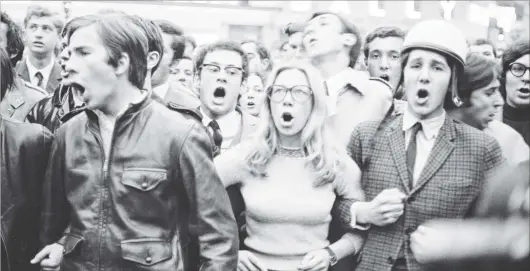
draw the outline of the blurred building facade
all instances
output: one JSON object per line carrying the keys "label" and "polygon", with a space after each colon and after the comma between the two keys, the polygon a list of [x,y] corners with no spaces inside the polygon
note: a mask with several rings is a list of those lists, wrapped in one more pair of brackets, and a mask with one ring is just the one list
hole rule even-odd
{"label": "blurred building facade", "polygon": [[377,27],[385,25],[399,26],[406,30],[420,20],[443,18],[452,22],[471,40],[479,38],[488,38],[496,42],[506,42],[514,38],[528,37],[528,1],[355,1],[250,1],[246,0],[228,1],[167,1],[155,0],[148,1],[2,1],[0,8],[6,10],[19,22],[23,20],[27,7],[33,4],[49,5],[69,18],[97,12],[104,9],[113,9],[154,19],[163,19],[168,20],[180,26],[200,44],[228,38],[233,40],[252,39],[260,40],[267,46],[271,46],[283,38],[281,30],[287,23],[305,21],[312,12],[327,10],[343,14],[358,26],[364,35]]}

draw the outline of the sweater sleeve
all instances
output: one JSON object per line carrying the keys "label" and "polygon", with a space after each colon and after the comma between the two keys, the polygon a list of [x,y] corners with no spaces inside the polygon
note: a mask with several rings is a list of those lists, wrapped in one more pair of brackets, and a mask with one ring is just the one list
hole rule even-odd
{"label": "sweater sleeve", "polygon": [[[337,196],[346,199],[350,199],[356,201],[364,201],[364,193],[361,186],[361,171],[355,162],[348,157],[346,157],[342,163],[340,172],[337,175],[335,182],[335,192]],[[363,242],[363,238],[359,231],[351,231],[346,233],[336,242],[330,245],[330,247],[335,253],[339,259],[345,258],[349,255],[360,252]]]}
{"label": "sweater sleeve", "polygon": [[249,152],[251,145],[247,142],[238,145],[224,152],[218,156],[214,160],[215,166],[218,173],[224,186],[228,187],[232,185],[243,183],[243,182],[246,177],[248,170],[246,167],[246,157]]}

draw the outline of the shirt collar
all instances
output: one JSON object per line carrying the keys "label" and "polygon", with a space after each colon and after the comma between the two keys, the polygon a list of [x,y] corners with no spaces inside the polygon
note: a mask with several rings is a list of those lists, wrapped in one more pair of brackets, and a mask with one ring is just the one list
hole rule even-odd
{"label": "shirt collar", "polygon": [[363,94],[366,89],[365,83],[368,82],[369,77],[367,73],[362,71],[358,71],[351,68],[352,67],[348,67],[336,74],[326,80],[326,84],[330,95],[338,94],[343,88],[349,84],[354,87]]}
{"label": "shirt collar", "polygon": [[420,120],[413,115],[408,107],[403,114],[403,131],[407,131],[413,127],[415,123],[420,122],[422,126],[422,130],[425,135],[427,139],[431,139],[435,138],[438,134],[445,121],[446,115],[445,109],[440,116],[433,117],[428,119]]}
{"label": "shirt collar", "polygon": [[[230,125],[230,124],[238,121],[239,114],[237,110],[233,110],[233,111],[227,114],[216,119],[216,121],[221,129],[222,132],[222,127],[226,127],[226,125]],[[202,115],[202,123],[207,127],[212,120],[205,112],[202,107],[200,107],[200,111]]]}
{"label": "shirt collar", "polygon": [[53,68],[55,62],[55,58],[52,57],[51,61],[48,65],[41,69],[40,70],[33,66],[29,59],[29,57],[26,57],[26,62],[28,69],[28,70],[30,77],[30,81],[34,78],[36,73],[40,71],[43,76],[43,82],[47,82]]}
{"label": "shirt collar", "polygon": [[163,84],[153,88],[153,92],[159,96],[160,98],[164,99],[169,89],[170,85],[169,80]]}

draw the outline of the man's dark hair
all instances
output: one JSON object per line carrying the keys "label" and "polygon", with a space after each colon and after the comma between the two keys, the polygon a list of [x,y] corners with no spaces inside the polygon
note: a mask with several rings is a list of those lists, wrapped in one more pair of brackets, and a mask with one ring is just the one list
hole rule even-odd
{"label": "man's dark hair", "polygon": [[116,68],[123,52],[129,55],[130,63],[128,74],[128,79],[130,83],[142,90],[147,72],[147,65],[148,41],[144,30],[136,24],[137,20],[130,15],[114,14],[99,14],[95,15],[88,15],[79,17],[75,25],[71,23],[65,37],[70,41],[71,37],[78,29],[94,25],[108,53],[108,64]]}
{"label": "man's dark hair", "polygon": [[64,23],[60,16],[58,12],[51,11],[51,10],[46,7],[45,7],[38,5],[33,5],[29,7],[28,7],[26,16],[24,20],[24,27],[27,27],[27,25],[29,21],[32,17],[51,17],[53,22],[54,27],[56,28],[57,34],[60,34],[64,26]]}
{"label": "man's dark hair", "polygon": [[510,45],[504,52],[502,58],[502,71],[500,75],[500,79],[501,85],[499,89],[504,99],[506,99],[506,87],[505,89],[506,81],[506,75],[510,68],[509,69],[510,64],[511,64],[521,57],[527,54],[530,54],[530,45],[529,40],[519,40]]}
{"label": "man's dark hair", "polygon": [[349,53],[350,59],[348,67],[354,68],[356,64],[362,45],[362,38],[359,30],[356,25],[352,23],[344,17],[339,14],[331,12],[315,12],[310,18],[310,20],[322,15],[328,14],[333,15],[338,17],[341,22],[343,26],[342,33],[346,33],[353,34],[357,40],[355,45],[353,45]]}
{"label": "man's dark hair", "polygon": [[16,64],[22,57],[24,49],[24,45],[21,34],[21,31],[19,27],[10,17],[6,12],[2,11],[1,14],[1,23],[6,24],[7,28],[6,38],[7,46],[6,50],[9,57],[11,57],[12,65],[16,65]]}
{"label": "man's dark hair", "polygon": [[198,52],[196,56],[194,66],[196,73],[200,73],[202,67],[201,67],[207,54],[216,51],[224,50],[228,51],[232,51],[238,53],[242,59],[243,79],[244,81],[247,77],[249,72],[248,59],[246,55],[239,44],[235,42],[229,41],[219,41],[214,43],[201,47]]}
{"label": "man's dark hair", "polygon": [[490,45],[492,48],[493,53],[494,57],[497,57],[496,46],[490,40],[482,38],[478,38],[480,39],[476,39],[471,45]]}
{"label": "man's dark hair", "polygon": [[1,68],[0,89],[0,99],[1,101],[4,97],[6,93],[12,86],[15,82],[15,79],[16,73],[11,63],[10,58],[7,52],[2,48],[0,48],[0,64]]}
{"label": "man's dark hair", "polygon": [[184,55],[185,47],[185,39],[183,36],[183,31],[181,28],[170,22],[165,20],[156,20],[155,22],[164,34],[171,35],[173,38],[172,44],[171,46],[174,54],[173,55],[172,61],[180,58]]}
{"label": "man's dark hair", "polygon": [[380,27],[376,29],[371,32],[366,36],[364,44],[364,48],[363,50],[365,58],[368,58],[369,52],[369,43],[371,43],[374,39],[379,38],[384,38],[393,37],[400,38],[404,40],[405,36],[405,32],[401,29],[397,27],[391,27],[384,26],[386,27]]}
{"label": "man's dark hair", "polygon": [[[164,52],[163,43],[163,38],[161,34],[161,29],[151,20],[136,15],[132,17],[136,20],[138,25],[145,31],[148,41],[148,52],[158,52],[160,60],[163,56]],[[159,66],[160,61],[151,69],[151,76],[156,71]]]}
{"label": "man's dark hair", "polygon": [[270,61],[270,54],[266,47],[261,43],[257,41],[253,40],[245,40],[239,44],[241,44],[241,45],[249,43],[251,43],[255,44],[257,51],[260,56],[261,59],[269,59]]}

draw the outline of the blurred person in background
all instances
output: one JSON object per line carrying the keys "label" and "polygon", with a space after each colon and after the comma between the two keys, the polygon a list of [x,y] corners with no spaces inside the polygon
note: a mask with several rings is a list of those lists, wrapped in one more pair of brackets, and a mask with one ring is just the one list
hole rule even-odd
{"label": "blurred person in background", "polygon": [[407,97],[407,107],[403,114],[389,117],[377,122],[365,122],[356,127],[347,150],[363,172],[362,182],[367,201],[354,203],[348,208],[342,207],[338,209],[351,211],[352,224],[371,225],[356,271],[373,270],[412,271],[423,270],[422,245],[429,241],[436,232],[424,233],[421,224],[436,218],[462,218],[471,211],[487,180],[504,165],[505,161],[497,141],[489,135],[453,119],[446,112],[446,108],[462,104],[457,85],[465,64],[468,48],[465,38],[458,28],[443,20],[428,20],[416,24],[405,37],[401,54],[403,73],[402,83]]}
{"label": "blurred person in background", "polygon": [[497,60],[497,50],[492,42],[487,39],[476,39],[470,46],[470,52],[473,53],[479,54],[491,60]]}
{"label": "blurred person in background", "polygon": [[11,60],[13,67],[16,67],[17,63],[22,59],[24,48],[24,43],[22,39],[22,35],[20,27],[15,23],[5,11],[2,11],[0,15],[1,20],[0,23],[0,47],[4,48],[7,52]]}
{"label": "blurred person in background", "polygon": [[[44,89],[36,87],[30,83],[25,81],[16,73],[13,76],[13,82],[6,90],[5,96],[0,101],[0,114],[6,117],[12,118],[20,121],[24,121],[28,113],[37,102],[45,98],[48,94]],[[8,55],[12,65],[21,56],[23,48],[22,37],[17,35],[21,33],[20,32],[15,24],[5,12],[2,12],[1,19],[0,28],[2,32],[0,36],[0,41],[1,48],[5,50]]]}
{"label": "blurred person in background", "polygon": [[25,42],[28,53],[23,60],[19,62],[16,68],[18,73],[22,79],[40,88],[44,89],[50,94],[54,92],[59,85],[61,78],[61,68],[55,56],[55,49],[60,41],[60,36],[64,23],[57,12],[53,12],[46,7],[40,6],[29,6],[24,22],[25,32]]}
{"label": "blurred person in background", "polygon": [[[286,49],[284,61],[289,61],[289,60],[305,58],[306,57],[305,50],[303,44],[303,36],[304,24],[296,23],[290,23],[286,25],[283,31],[288,37],[288,43],[292,50]],[[286,54],[289,53],[291,54]]]}
{"label": "blurred person in background", "polygon": [[[30,260],[38,251],[40,245],[38,236],[40,225],[42,186],[53,138],[51,133],[40,125],[25,123],[0,115],[0,152],[1,200],[1,270],[8,271],[34,271],[39,270],[38,266],[31,265]],[[4,49],[0,47],[0,64],[1,68],[0,89],[0,100],[3,100],[6,94],[14,85],[19,83],[15,70],[11,62],[12,58]]]}
{"label": "blurred person in background", "polygon": [[257,73],[261,76],[265,78],[269,75],[268,74],[272,69],[273,63],[269,52],[262,43],[252,40],[248,40],[241,42],[241,46],[246,54],[249,61],[249,73]]}
{"label": "blurred person in background", "polygon": [[164,52],[160,59],[158,67],[153,73],[151,80],[152,93],[153,99],[162,103],[163,104],[167,104],[171,101],[178,100],[178,96],[179,89],[185,87],[178,84],[174,84],[172,80],[170,80],[170,72],[171,64],[178,59],[179,59],[184,55],[185,45],[185,40],[182,34],[182,30],[177,26],[166,20],[156,20],[155,23],[160,28],[164,47],[163,45]]}
{"label": "blurred person in background", "polygon": [[54,93],[36,103],[26,117],[26,120],[32,123],[37,123],[44,126],[53,133],[65,122],[82,111],[84,104],[81,99],[72,88],[75,87],[70,84],[69,75],[65,68],[65,61],[67,61],[70,56],[71,52],[68,47],[68,33],[71,27],[76,28],[79,21],[76,16],[65,25],[61,35],[62,50],[59,56],[59,62],[61,69],[61,79],[60,84],[54,92]]}
{"label": "blurred person in background", "polygon": [[239,99],[239,103],[243,110],[256,117],[259,117],[266,95],[263,77],[256,73],[250,73],[247,79],[244,92]]}
{"label": "blurred person in background", "polygon": [[366,36],[363,51],[366,65],[370,76],[381,78],[390,84],[393,90],[395,113],[402,113],[406,106],[406,101],[401,100],[404,95],[402,87],[399,87],[402,72],[401,61],[401,52],[405,35],[404,31],[396,27],[381,27],[374,30]]}
{"label": "blurred person in background", "polygon": [[381,120],[388,113],[393,101],[392,97],[393,93],[391,87],[383,80],[379,78],[370,78],[366,72],[353,70],[361,50],[361,44],[362,40],[359,31],[356,26],[341,16],[333,13],[323,12],[313,14],[304,29],[303,44],[310,59],[326,81],[326,86],[325,90],[328,97],[329,122],[332,126],[339,142],[345,147],[353,130],[360,122],[371,120]]}
{"label": "blurred person in background", "polygon": [[282,42],[279,48],[279,60],[283,61],[282,62],[291,60],[295,54],[296,52],[295,50],[289,41],[285,41],[283,42]]}
{"label": "blurred person in background", "polygon": [[530,56],[530,44],[528,40],[521,40],[510,45],[504,53],[502,59],[502,72],[500,77],[501,83],[500,90],[505,102],[502,113],[503,117],[503,122],[512,127],[522,135],[526,143],[530,145]]}
{"label": "blurred person in background", "polygon": [[245,247],[240,250],[238,270],[280,271],[297,270],[312,270],[325,271],[349,255],[359,252],[363,243],[359,234],[347,233],[335,242],[328,239],[331,210],[337,196],[354,200],[363,200],[363,193],[360,183],[361,171],[345,153],[342,146],[336,146],[329,127],[325,125],[327,106],[323,82],[317,70],[309,64],[280,64],[272,71],[264,107],[261,128],[252,139],[223,153],[215,159],[216,167],[225,186],[239,184],[246,206],[247,236],[244,241]]}
{"label": "blurred person in background", "polygon": [[199,100],[199,95],[198,90],[194,87],[193,83],[194,69],[193,61],[189,56],[184,55],[184,56],[180,58],[175,60],[171,65],[170,70],[170,79],[175,83],[179,84],[184,87],[178,89],[190,95],[195,99]]}
{"label": "blurred person in background", "polygon": [[450,116],[480,130],[484,131],[496,139],[501,147],[504,156],[507,160],[510,166],[514,166],[529,159],[530,154],[530,150],[528,146],[521,135],[511,127],[495,119],[495,115],[497,111],[504,103],[499,93],[500,84],[494,60],[478,54],[468,54],[464,71],[458,82],[458,86],[459,92],[464,103],[461,107],[452,109],[447,111]]}

